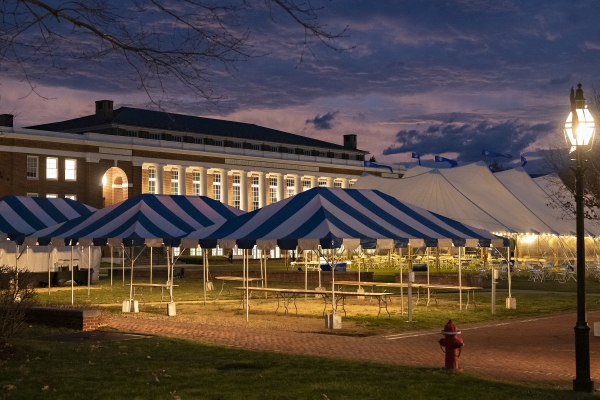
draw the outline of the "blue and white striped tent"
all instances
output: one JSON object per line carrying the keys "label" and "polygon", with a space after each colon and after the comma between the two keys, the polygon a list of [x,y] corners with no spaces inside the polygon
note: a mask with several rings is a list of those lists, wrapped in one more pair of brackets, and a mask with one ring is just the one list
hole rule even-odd
{"label": "blue and white striped tent", "polygon": [[15,196],[5,196],[0,199],[0,240],[16,240],[34,232],[67,221],[92,214],[96,209],[79,202],[70,199],[56,198],[46,198]]}
{"label": "blue and white striped tent", "polygon": [[342,245],[349,250],[359,246],[368,249],[404,248],[410,243],[412,247],[459,246],[475,247],[480,246],[507,246],[506,240],[481,229],[473,228],[451,219],[399,201],[393,197],[376,190],[314,188],[310,190],[223,223],[194,232],[182,239],[181,244],[185,247],[196,247],[199,243],[202,248],[226,247],[251,248],[255,245],[261,249],[273,248],[277,245],[284,250],[293,250],[298,246],[305,250],[317,249],[319,245],[325,249],[338,248]]}
{"label": "blue and white striped tent", "polygon": [[162,195],[143,194],[99,210],[90,216],[70,221],[35,232],[25,239],[26,244],[80,245],[84,246],[95,245],[126,246],[147,245],[155,247],[164,245],[179,246],[179,238],[195,230],[224,222],[228,219],[243,214],[244,212],[207,197],[197,196]]}

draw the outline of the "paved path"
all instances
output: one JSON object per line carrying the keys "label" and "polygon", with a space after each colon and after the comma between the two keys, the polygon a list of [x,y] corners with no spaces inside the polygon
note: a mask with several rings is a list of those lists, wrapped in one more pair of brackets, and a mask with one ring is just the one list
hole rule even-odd
{"label": "paved path", "polygon": [[[106,316],[102,319],[107,326],[121,331],[161,335],[247,349],[326,357],[350,360],[375,362],[410,366],[443,367],[443,355],[437,343],[441,330],[412,332],[389,336],[353,337],[313,333],[306,333],[237,327],[221,327],[205,324],[142,319],[133,317]],[[476,324],[460,326],[465,344],[460,361],[466,372],[497,380],[516,382],[529,382],[570,387],[575,373],[574,360],[574,336],[573,329],[576,319],[575,314],[562,315],[538,318]],[[592,379],[600,383],[600,337],[593,337],[593,329],[590,338]],[[593,321],[600,321],[600,311],[588,312],[588,321],[593,328]]]}

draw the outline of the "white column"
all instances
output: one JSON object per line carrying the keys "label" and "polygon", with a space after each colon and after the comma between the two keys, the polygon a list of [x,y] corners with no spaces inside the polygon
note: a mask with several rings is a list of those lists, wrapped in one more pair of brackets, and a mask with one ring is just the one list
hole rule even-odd
{"label": "white column", "polygon": [[259,180],[259,208],[261,208],[265,206],[266,202],[266,195],[265,180],[265,176],[263,172],[259,172],[258,174]]}
{"label": "white column", "polygon": [[326,181],[326,187],[333,187],[333,178],[328,177],[324,178],[321,178]]}
{"label": "white column", "polygon": [[186,168],[180,165],[179,170],[179,186],[179,194],[181,195],[185,195],[187,194],[186,185],[186,177],[187,171],[186,173]]}
{"label": "white column", "polygon": [[198,169],[200,173],[200,195],[203,196],[207,196],[207,172],[206,168],[202,167],[198,168]]}
{"label": "white column", "polygon": [[296,175],[292,178],[294,179],[294,194],[297,194],[302,192],[302,180],[300,175]]}
{"label": "white column", "polygon": [[248,206],[248,173],[245,171],[241,171],[240,176],[240,197],[241,195],[240,204],[240,209],[244,211],[249,211]]}
{"label": "white column", "polygon": [[157,174],[156,181],[156,193],[159,194],[164,194],[164,175],[163,173],[164,169],[164,165],[160,164],[159,163],[156,167]]}
{"label": "white column", "polygon": [[228,170],[224,169],[221,172],[222,176],[221,181],[221,198],[222,203],[227,204],[228,204]]}
{"label": "white column", "polygon": [[309,177],[309,178],[311,182],[311,188],[317,187],[318,185],[318,181],[317,177],[316,177],[312,176],[314,177]]}
{"label": "white column", "polygon": [[284,199],[284,194],[285,184],[282,173],[278,173],[277,175],[276,173],[277,185],[277,200],[280,201]]}
{"label": "white column", "polygon": [[348,180],[347,178],[338,179],[341,181],[341,187],[344,188],[348,188]]}

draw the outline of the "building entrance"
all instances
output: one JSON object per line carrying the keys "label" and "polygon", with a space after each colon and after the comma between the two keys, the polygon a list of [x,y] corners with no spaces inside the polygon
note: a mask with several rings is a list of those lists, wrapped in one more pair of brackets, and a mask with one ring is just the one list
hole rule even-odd
{"label": "building entrance", "polygon": [[104,175],[102,180],[103,188],[103,206],[106,207],[118,203],[127,199],[128,197],[128,190],[129,184],[126,173],[121,169],[117,167],[109,168]]}

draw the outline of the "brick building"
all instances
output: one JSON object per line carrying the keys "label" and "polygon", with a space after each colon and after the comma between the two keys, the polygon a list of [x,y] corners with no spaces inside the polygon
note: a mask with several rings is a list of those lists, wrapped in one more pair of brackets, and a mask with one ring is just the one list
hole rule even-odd
{"label": "brick building", "polygon": [[364,172],[391,177],[400,177],[403,171],[384,172],[380,169],[364,167],[364,156],[369,153],[356,147],[356,135],[345,135],[343,145],[335,144],[250,124],[124,107],[113,110],[113,102],[109,100],[96,101],[96,114],[79,118],[25,128],[13,128],[11,115],[0,115],[0,196],[11,194],[50,197],[70,197],[95,207],[100,208],[142,193],[205,195],[241,209],[250,211],[288,197],[314,186],[349,187]]}

